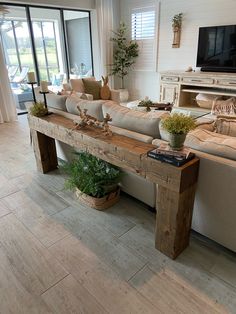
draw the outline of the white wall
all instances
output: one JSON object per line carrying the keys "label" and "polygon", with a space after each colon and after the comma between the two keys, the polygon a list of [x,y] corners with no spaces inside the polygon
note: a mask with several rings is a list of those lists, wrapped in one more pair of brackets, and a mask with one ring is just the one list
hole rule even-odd
{"label": "white wall", "polygon": [[[161,0],[160,9],[160,18],[159,39],[157,60],[158,62],[158,71],[169,70],[173,69],[180,70],[184,70],[189,66],[196,67],[196,62],[198,35],[198,28],[201,26],[206,26],[236,24],[236,0]],[[157,72],[141,72],[135,71],[130,74],[126,85],[130,89],[132,99],[143,97],[147,95],[156,101],[159,97],[159,77]],[[180,48],[172,48],[172,39],[173,37],[171,23],[172,17],[180,12],[184,13],[181,41]],[[142,3],[145,5],[148,2],[144,0],[121,0],[121,19],[129,25],[130,17],[130,4],[135,5]]]}

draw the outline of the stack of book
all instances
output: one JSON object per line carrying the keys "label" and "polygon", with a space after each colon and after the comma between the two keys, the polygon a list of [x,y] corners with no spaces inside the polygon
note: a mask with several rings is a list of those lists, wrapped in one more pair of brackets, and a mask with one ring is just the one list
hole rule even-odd
{"label": "stack of book", "polygon": [[164,143],[163,142],[160,146],[155,149],[148,152],[148,156],[155,159],[172,164],[175,166],[179,167],[183,165],[187,162],[194,158],[195,154],[191,152],[188,148],[184,147],[181,151],[172,150],[168,144]]}

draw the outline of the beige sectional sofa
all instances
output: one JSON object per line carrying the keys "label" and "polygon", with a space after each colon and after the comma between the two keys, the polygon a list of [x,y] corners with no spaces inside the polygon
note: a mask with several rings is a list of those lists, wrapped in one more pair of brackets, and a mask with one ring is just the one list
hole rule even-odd
{"label": "beige sectional sofa", "polygon": [[[236,138],[214,133],[206,122],[205,127],[201,126],[192,132],[187,136],[186,143],[196,154],[200,159],[200,168],[194,208],[192,227],[194,230],[202,234],[236,252],[236,234],[235,230],[236,212]],[[166,136],[160,128],[160,120],[167,112],[152,112],[148,113],[135,111],[123,107],[112,101],[85,101],[72,96],[64,97],[64,105],[58,100],[54,102],[48,99],[48,105],[61,114],[73,119],[78,119],[78,112],[76,108],[78,104],[82,108],[87,108],[91,114],[100,119],[107,113],[111,114],[113,132],[132,137],[144,142],[157,144],[161,141],[166,140]],[[122,180],[121,187],[124,191],[154,208],[156,201],[156,190],[153,184],[134,174],[127,173]],[[59,157],[66,159],[71,159],[71,148],[64,144],[57,142]]]}

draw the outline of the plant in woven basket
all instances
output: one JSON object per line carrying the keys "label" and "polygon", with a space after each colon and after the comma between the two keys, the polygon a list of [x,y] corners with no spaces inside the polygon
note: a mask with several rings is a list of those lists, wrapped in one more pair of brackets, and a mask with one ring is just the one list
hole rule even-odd
{"label": "plant in woven basket", "polygon": [[98,198],[104,197],[104,196],[117,189],[117,184],[119,183],[121,176],[121,171],[116,167],[88,153],[84,152],[75,152],[76,158],[70,163],[65,163],[63,167],[65,171],[69,176],[65,183],[65,187],[72,190],[75,188],[77,188],[82,192],[88,195]]}
{"label": "plant in woven basket", "polygon": [[34,116],[40,117],[44,116],[48,114],[48,110],[45,106],[45,104],[41,102],[38,102],[36,103],[32,106],[31,106],[29,110],[30,110],[30,114]]}
{"label": "plant in woven basket", "polygon": [[178,150],[182,149],[187,133],[192,130],[196,127],[196,123],[194,119],[192,117],[182,114],[176,113],[174,113],[162,120],[162,128],[166,130],[169,134],[169,144],[172,148],[173,149]]}

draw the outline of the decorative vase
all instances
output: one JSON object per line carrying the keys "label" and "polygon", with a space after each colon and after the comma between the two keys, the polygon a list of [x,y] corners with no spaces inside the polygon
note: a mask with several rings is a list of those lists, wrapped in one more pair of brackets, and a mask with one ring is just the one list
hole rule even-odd
{"label": "decorative vase", "polygon": [[99,198],[93,197],[82,192],[77,188],[76,189],[75,193],[80,203],[81,203],[95,209],[99,210],[103,210],[108,208],[112,206],[119,201],[120,195],[120,189],[117,185],[116,187],[117,188],[103,197]]}
{"label": "decorative vase", "polygon": [[181,31],[181,27],[176,26],[174,27],[173,28],[173,41],[172,48],[179,48],[180,46],[180,41]]}
{"label": "decorative vase", "polygon": [[185,142],[186,136],[188,134],[177,134],[169,133],[169,146],[174,150],[180,150],[183,148],[184,140]]}
{"label": "decorative vase", "polygon": [[119,92],[120,96],[120,100],[121,104],[123,102],[127,102],[129,97],[129,93],[127,89],[118,89],[117,91]]}

